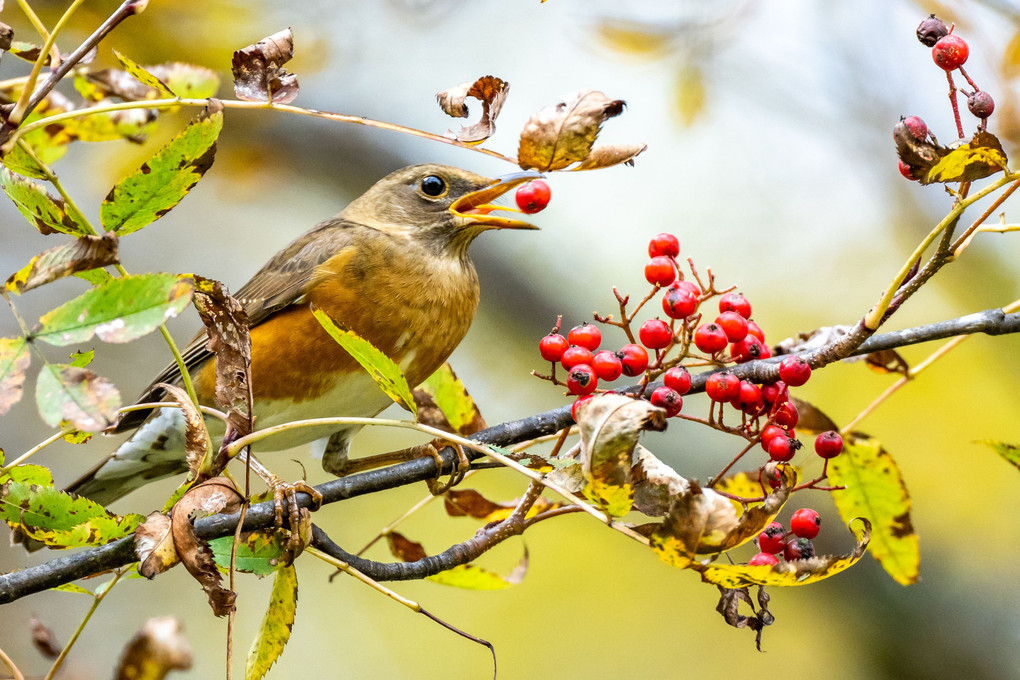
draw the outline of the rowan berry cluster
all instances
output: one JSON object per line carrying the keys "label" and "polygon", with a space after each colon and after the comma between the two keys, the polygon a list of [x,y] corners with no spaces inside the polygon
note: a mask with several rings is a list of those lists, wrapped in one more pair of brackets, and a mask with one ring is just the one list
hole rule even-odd
{"label": "rowan berry cluster", "polygon": [[789,533],[780,522],[771,522],[757,537],[759,552],[748,561],[748,566],[777,565],[781,554],[787,562],[814,557],[816,553],[811,539],[815,538],[820,531],[821,521],[819,514],[811,508],[803,508],[794,512],[791,518]]}

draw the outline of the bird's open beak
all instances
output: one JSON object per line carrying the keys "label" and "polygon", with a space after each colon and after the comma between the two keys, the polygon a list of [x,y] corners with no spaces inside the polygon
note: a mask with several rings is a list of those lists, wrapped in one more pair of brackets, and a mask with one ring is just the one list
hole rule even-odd
{"label": "bird's open beak", "polygon": [[526,182],[542,177],[540,173],[532,171],[525,171],[501,176],[484,188],[461,197],[449,207],[460,225],[465,227],[481,225],[493,229],[536,229],[539,228],[527,222],[498,215],[491,215],[490,211],[522,212],[516,208],[489,204],[493,200]]}

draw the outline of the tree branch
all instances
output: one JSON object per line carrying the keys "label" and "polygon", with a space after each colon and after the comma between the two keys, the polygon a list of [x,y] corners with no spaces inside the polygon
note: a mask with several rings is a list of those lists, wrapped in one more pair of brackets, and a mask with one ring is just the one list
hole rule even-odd
{"label": "tree branch", "polygon": [[[136,561],[133,537],[128,537],[104,546],[84,550],[18,571],[0,575],[0,604],[5,604],[31,594]],[[411,563],[382,563],[358,557],[337,546],[320,528],[313,529],[314,545],[378,581],[419,579],[470,561],[497,542],[522,531],[523,527],[500,523],[470,539],[439,554]],[[1020,313],[1005,314],[1001,309],[992,309],[955,319],[873,336],[851,353],[857,355],[975,333],[998,335],[1020,332]],[[399,487],[433,478],[440,474],[432,457],[424,457],[389,467],[328,481],[316,487],[323,495],[324,504]],[[471,436],[477,441],[498,446],[506,446],[556,432],[572,424],[569,404],[559,408],[489,428]],[[239,514],[204,517],[195,522],[197,536],[207,539],[233,535],[239,520]],[[739,365],[729,370],[743,379],[762,382],[777,380],[779,356],[769,359]],[[242,530],[249,531],[274,527],[274,504],[269,501],[249,507]],[[444,475],[453,470],[457,456],[451,447],[441,451]],[[692,392],[702,392],[710,371],[692,376]],[[311,497],[300,492],[297,499],[302,507],[311,507]],[[636,393],[641,389],[639,384],[618,390],[625,393]],[[804,354],[807,358],[826,351],[828,346]],[[479,452],[467,451],[474,460],[483,456]]]}

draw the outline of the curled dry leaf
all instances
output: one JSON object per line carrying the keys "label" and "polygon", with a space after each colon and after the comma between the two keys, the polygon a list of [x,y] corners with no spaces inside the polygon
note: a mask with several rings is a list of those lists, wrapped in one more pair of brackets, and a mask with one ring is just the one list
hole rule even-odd
{"label": "curled dry leaf", "polygon": [[688,481],[642,446],[638,445],[636,449],[637,461],[632,471],[635,486],[634,501],[634,509],[653,517],[666,516],[673,499],[689,492],[691,486]]}
{"label": "curled dry leaf", "polygon": [[927,135],[924,139],[917,139],[906,125],[903,119],[894,126],[893,137],[899,159],[908,166],[912,177],[925,183],[930,169],[949,151],[940,145],[933,138],[929,140]]}
{"label": "curled dry leaf", "polygon": [[215,615],[222,616],[233,610],[236,593],[221,587],[221,576],[216,566],[213,553],[208,543],[196,536],[192,522],[195,518],[219,513],[234,513],[240,509],[243,498],[231,480],[223,477],[217,477],[202,483],[189,490],[173,508],[171,516],[171,532],[176,552],[189,572],[203,586]]}
{"label": "curled dry leaf", "polygon": [[33,646],[45,657],[50,659],[54,659],[58,657],[63,646],[57,640],[55,635],[52,630],[41,621],[33,617],[30,620],[31,633]]}
{"label": "curled dry leaf", "polygon": [[[748,628],[756,632],[756,648],[761,652],[761,637],[764,626],[771,625],[774,621],[774,617],[768,608],[770,598],[763,587],[758,587],[758,598],[759,609],[755,610],[747,587],[735,589],[730,589],[718,586],[720,593],[720,600],[716,608],[728,624],[736,628]],[[753,616],[742,615],[739,611],[739,606],[741,602],[747,603],[751,608]]]}
{"label": "curled dry leaf", "polygon": [[186,458],[192,478],[198,478],[204,461],[211,449],[211,441],[202,414],[190,399],[187,393],[182,388],[166,383],[161,383],[156,386],[162,389],[179,406],[185,419],[186,429]]}
{"label": "curled dry leaf", "polygon": [[138,572],[143,576],[150,579],[176,565],[179,561],[173,542],[171,534],[171,521],[170,517],[160,512],[153,512],[148,515],[145,521],[135,529],[135,551],[139,559]]}
{"label": "curled dry leaf", "polygon": [[193,301],[206,327],[208,338],[207,348],[215,354],[217,375],[215,392],[217,401],[226,411],[228,424],[232,432],[239,437],[251,433],[252,398],[250,370],[251,358],[251,344],[248,319],[243,307],[220,282],[196,276],[196,284]]}
{"label": "curled dry leaf", "polygon": [[119,263],[118,240],[116,234],[106,233],[101,236],[84,235],[70,242],[47,250],[32,258],[27,265],[7,279],[5,286],[7,291],[19,294],[53,281],[76,273]]}
{"label": "curled dry leaf", "polygon": [[536,169],[540,171],[551,171],[563,169],[575,163],[583,164],[591,155],[595,156],[588,166],[579,169],[589,169],[595,167],[605,167],[614,158],[618,162],[630,162],[644,147],[631,146],[611,147],[605,151],[592,150],[604,120],[621,114],[626,103],[622,100],[611,100],[602,93],[594,90],[581,90],[565,96],[555,105],[541,109],[528,120],[521,134],[518,152],[518,163],[522,169]]}
{"label": "curled dry leaf", "polygon": [[641,431],[648,429],[662,431],[665,427],[665,411],[645,401],[613,393],[605,393],[581,403],[577,413],[580,438],[580,458],[582,473],[587,483],[583,493],[611,516],[622,516],[631,510],[634,493],[634,481],[632,475],[633,456]]}
{"label": "curled dry leaf", "polygon": [[509,83],[497,77],[488,75],[471,82],[463,83],[455,87],[437,93],[436,98],[443,111],[452,117],[468,118],[469,112],[465,99],[470,96],[482,102],[482,116],[478,122],[470,126],[464,126],[456,134],[449,130],[447,136],[467,144],[477,144],[492,136],[495,132],[495,121],[500,112],[509,90]]}
{"label": "curled dry leaf", "polygon": [[[509,516],[518,505],[519,498],[508,502],[497,502],[489,500],[477,491],[472,489],[458,490],[454,489],[444,493],[444,504],[447,514],[454,517],[463,516],[468,516],[488,522],[500,521]],[[531,516],[547,510],[562,507],[562,503],[550,501],[540,496],[529,510],[526,516]]]}
{"label": "curled dry leaf", "polygon": [[601,145],[593,148],[590,154],[571,170],[579,171],[605,168],[622,163],[633,166],[635,157],[647,149],[647,144],[631,144],[627,145]]}
{"label": "curled dry leaf", "polygon": [[182,623],[172,617],[149,618],[125,648],[117,668],[116,680],[138,680],[142,678],[164,678],[169,671],[190,669],[193,661],[190,647],[183,635]]}
{"label": "curled dry leaf", "polygon": [[254,44],[234,52],[232,60],[232,71],[236,96],[243,100],[286,104],[292,102],[297,96],[299,87],[297,77],[280,67],[293,57],[293,32],[288,28],[265,38]]}

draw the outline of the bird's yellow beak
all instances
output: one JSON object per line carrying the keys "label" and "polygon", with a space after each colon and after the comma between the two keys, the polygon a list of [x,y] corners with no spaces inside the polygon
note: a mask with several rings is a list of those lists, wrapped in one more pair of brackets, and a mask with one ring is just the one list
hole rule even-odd
{"label": "bird's yellow beak", "polygon": [[484,188],[465,195],[454,201],[450,208],[459,226],[482,226],[493,229],[537,229],[539,228],[527,222],[498,215],[491,215],[490,211],[522,212],[516,208],[489,204],[493,200],[526,182],[542,177],[540,173],[532,171],[525,171],[501,176]]}

